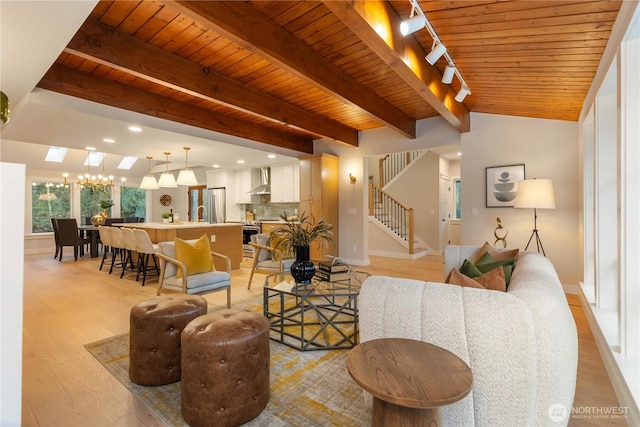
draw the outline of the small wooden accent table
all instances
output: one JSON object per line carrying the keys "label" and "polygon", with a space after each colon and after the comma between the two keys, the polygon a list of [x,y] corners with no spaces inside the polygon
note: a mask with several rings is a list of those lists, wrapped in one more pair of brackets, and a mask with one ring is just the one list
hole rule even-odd
{"label": "small wooden accent table", "polygon": [[471,390],[473,379],[472,372],[465,362],[452,353],[440,347],[420,341],[396,338],[387,338],[363,342],[351,350],[347,358],[347,368],[354,381],[374,396],[372,419],[372,426],[441,426],[439,407],[453,403],[465,397]]}

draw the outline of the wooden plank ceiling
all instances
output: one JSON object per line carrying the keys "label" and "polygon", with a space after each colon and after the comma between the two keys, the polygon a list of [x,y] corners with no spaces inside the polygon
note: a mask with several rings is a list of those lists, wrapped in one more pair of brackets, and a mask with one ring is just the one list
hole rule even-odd
{"label": "wooden plank ceiling", "polygon": [[433,43],[426,29],[402,38],[397,26],[412,13],[409,1],[349,0],[310,1],[201,2],[193,1],[101,1],[37,86],[96,102],[307,153],[312,152],[312,139],[323,137],[357,147],[359,131],[387,126],[409,138],[415,138],[415,121],[440,115],[462,132],[469,131],[469,111],[576,121],[622,2],[618,1],[419,1],[424,11],[472,91],[462,104],[452,100],[461,83],[443,84],[439,81],[446,62],[441,58],[433,67],[423,60]]}

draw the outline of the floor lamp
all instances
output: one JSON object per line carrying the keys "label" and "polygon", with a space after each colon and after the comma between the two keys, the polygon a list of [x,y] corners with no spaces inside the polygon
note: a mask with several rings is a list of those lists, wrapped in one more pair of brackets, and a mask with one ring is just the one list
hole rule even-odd
{"label": "floor lamp", "polygon": [[549,179],[531,179],[519,181],[514,207],[517,208],[534,208],[534,227],[526,247],[525,251],[527,250],[531,242],[535,236],[538,253],[542,252],[545,257],[546,255],[537,228],[537,209],[555,209],[555,199],[552,181]]}

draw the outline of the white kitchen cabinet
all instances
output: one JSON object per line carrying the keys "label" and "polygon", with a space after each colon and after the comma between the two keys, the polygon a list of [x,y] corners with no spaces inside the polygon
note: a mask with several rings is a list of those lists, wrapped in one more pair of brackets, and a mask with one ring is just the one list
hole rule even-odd
{"label": "white kitchen cabinet", "polygon": [[300,173],[299,164],[294,164],[271,166],[271,203],[298,202],[299,198]]}
{"label": "white kitchen cabinet", "polygon": [[235,203],[246,204],[251,203],[251,196],[249,193],[252,189],[253,182],[252,179],[252,169],[244,169],[242,170],[237,170],[235,173],[235,179],[236,183],[235,188]]}

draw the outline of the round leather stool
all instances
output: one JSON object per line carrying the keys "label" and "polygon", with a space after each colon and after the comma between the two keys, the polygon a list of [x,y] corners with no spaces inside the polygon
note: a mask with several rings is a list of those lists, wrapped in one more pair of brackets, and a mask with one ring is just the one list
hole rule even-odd
{"label": "round leather stool", "polygon": [[207,313],[207,301],[199,295],[172,294],[158,296],[138,304],[130,310],[130,353],[129,376],[131,381],[139,385],[152,386],[168,384],[179,381],[181,377],[181,332],[188,323],[197,317]]}
{"label": "round leather stool", "polygon": [[253,312],[224,309],[209,313],[190,322],[182,332],[182,413],[185,421],[192,427],[209,426],[236,426],[247,422],[258,416],[269,401],[270,371],[269,323],[263,315]]}

